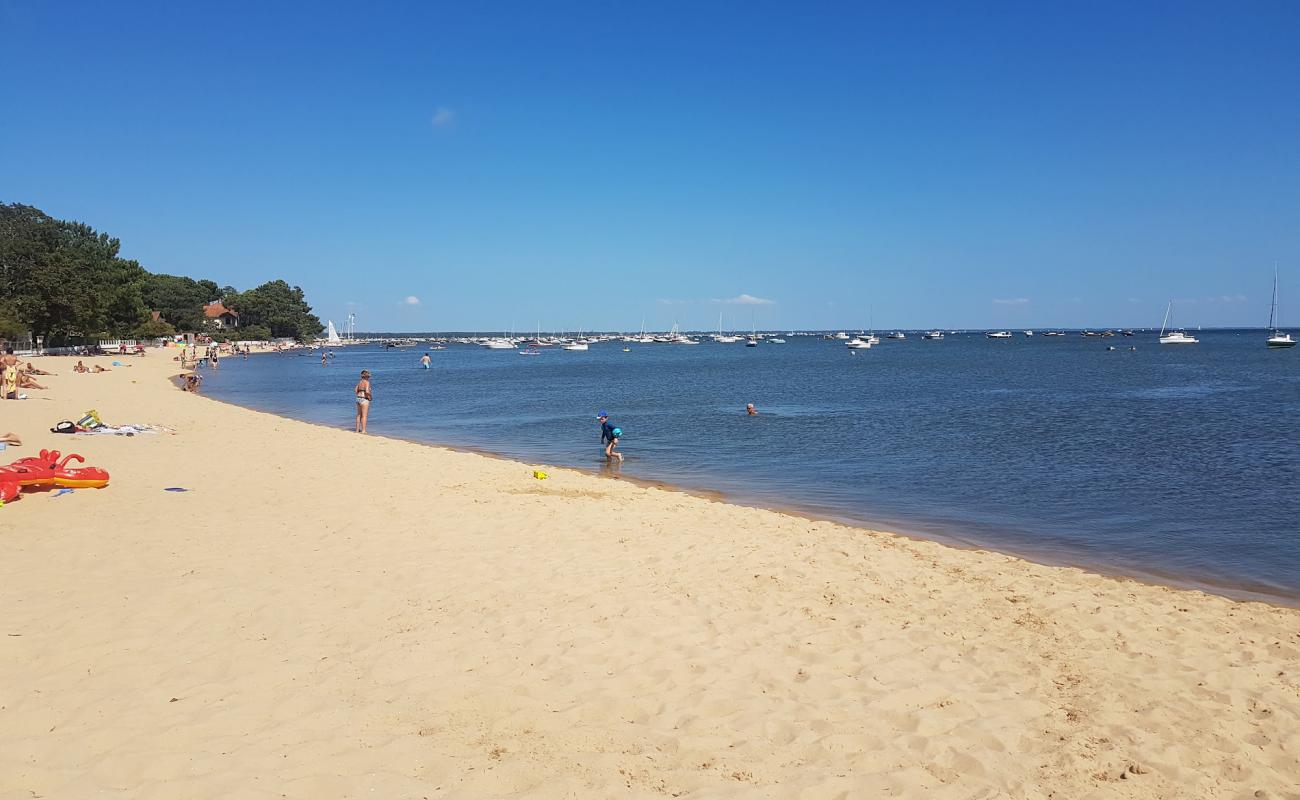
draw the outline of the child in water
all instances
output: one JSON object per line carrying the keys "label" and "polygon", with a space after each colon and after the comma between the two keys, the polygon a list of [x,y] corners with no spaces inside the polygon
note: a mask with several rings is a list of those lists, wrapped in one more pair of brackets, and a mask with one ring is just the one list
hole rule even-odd
{"label": "child in water", "polygon": [[601,426],[601,439],[607,461],[616,458],[621,463],[623,455],[615,450],[618,444],[622,430],[614,426],[609,421],[607,412],[601,411],[598,416]]}

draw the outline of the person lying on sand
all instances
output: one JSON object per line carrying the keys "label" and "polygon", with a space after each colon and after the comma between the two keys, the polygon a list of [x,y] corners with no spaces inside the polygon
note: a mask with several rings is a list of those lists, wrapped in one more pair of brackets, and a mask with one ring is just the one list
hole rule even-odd
{"label": "person lying on sand", "polygon": [[0,434],[0,443],[3,443],[7,445],[18,446],[22,444],[20,437],[10,431],[9,433]]}
{"label": "person lying on sand", "polygon": [[94,365],[90,370],[90,372],[95,373],[107,372],[112,370],[103,367],[99,365]]}
{"label": "person lying on sand", "polygon": [[90,370],[85,366],[83,362],[79,360],[73,369],[75,373],[86,373]]}
{"label": "person lying on sand", "polygon": [[33,363],[29,361],[23,365],[23,371],[31,375],[51,376],[56,374],[36,368]]}

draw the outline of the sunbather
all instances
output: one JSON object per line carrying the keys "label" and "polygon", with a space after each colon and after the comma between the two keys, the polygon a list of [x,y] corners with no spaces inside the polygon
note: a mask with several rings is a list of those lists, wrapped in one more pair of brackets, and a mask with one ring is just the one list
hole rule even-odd
{"label": "sunbather", "polygon": [[79,360],[74,367],[74,372],[79,373],[86,373],[90,370],[85,366],[83,362]]}
{"label": "sunbather", "polygon": [[23,371],[29,374],[34,375],[48,376],[57,374],[36,368],[33,363],[29,361],[23,365]]}
{"label": "sunbather", "polygon": [[9,431],[8,433],[0,434],[0,443],[3,443],[7,445],[17,446],[21,446],[21,439],[15,434]]}

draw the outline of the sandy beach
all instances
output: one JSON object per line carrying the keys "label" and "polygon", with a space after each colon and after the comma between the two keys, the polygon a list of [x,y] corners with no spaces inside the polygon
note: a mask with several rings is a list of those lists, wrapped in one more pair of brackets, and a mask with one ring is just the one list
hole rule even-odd
{"label": "sandy beach", "polygon": [[[72,374],[73,359],[40,359],[50,390],[0,405],[0,430],[18,432],[25,444],[0,453],[4,464],[47,447],[76,452],[113,474],[108,489],[29,494],[0,510],[0,797],[480,798],[528,797],[1300,798],[1300,610],[1112,578],[725,503],[621,481],[309,425],[182,393],[169,380],[178,365],[157,352],[101,375]],[[52,435],[49,427],[93,408],[108,422],[165,426],[175,432],[129,437]]]}

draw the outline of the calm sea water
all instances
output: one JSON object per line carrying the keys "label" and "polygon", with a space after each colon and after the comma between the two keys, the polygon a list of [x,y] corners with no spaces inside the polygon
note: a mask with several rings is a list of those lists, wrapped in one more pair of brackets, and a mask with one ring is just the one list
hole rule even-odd
{"label": "calm sea water", "polygon": [[[706,342],[697,346],[596,344],[586,353],[548,350],[536,358],[460,344],[432,353],[433,370],[417,368],[422,349],[341,348],[328,368],[310,353],[230,359],[204,383],[206,393],[238,404],[333,426],[352,427],[352,388],[362,367],[373,372],[372,433],[483,449],[528,461],[603,470],[596,411],[607,408],[624,433],[622,475],[720,491],[736,501],[788,508],[1124,574],[1300,598],[1300,351],[1267,351],[1260,331],[1198,332],[1199,346],[1159,346],[1153,334],[1111,339],[1022,337],[998,342],[973,333],[930,343],[914,336],[851,355],[843,345],[803,336],[755,348]],[[756,403],[760,416],[744,416],[746,402]]]}

